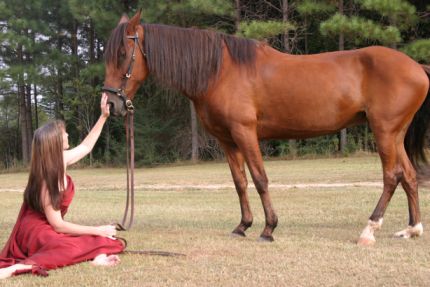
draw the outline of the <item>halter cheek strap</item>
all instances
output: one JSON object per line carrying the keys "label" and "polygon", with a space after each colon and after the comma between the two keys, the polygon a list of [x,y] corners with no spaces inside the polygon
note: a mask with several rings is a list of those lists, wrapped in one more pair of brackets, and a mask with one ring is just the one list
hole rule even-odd
{"label": "halter cheek strap", "polygon": [[136,46],[137,46],[144,57],[146,57],[146,54],[143,49],[139,42],[139,38],[137,32],[135,35],[131,36],[127,36],[127,39],[132,39],[135,41],[134,42],[131,59],[128,67],[127,72],[123,77],[122,79],[122,83],[120,88],[115,88],[107,86],[103,86],[102,91],[108,92],[116,95],[121,98],[122,102],[123,101],[127,111],[131,111],[135,109],[132,102],[129,98],[125,93],[126,85],[127,87],[127,82],[131,77],[135,61],[136,55]]}

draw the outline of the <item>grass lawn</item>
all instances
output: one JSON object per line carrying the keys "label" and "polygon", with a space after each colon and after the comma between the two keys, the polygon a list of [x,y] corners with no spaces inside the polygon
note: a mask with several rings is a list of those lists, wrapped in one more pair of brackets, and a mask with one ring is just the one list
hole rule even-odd
{"label": "grass lawn", "polygon": [[[374,156],[306,160],[266,161],[266,170],[273,188],[269,189],[279,218],[278,228],[274,231],[275,243],[262,243],[257,240],[264,225],[264,216],[259,197],[251,183],[249,192],[254,221],[245,238],[230,237],[230,233],[240,220],[240,208],[227,165],[223,163],[204,163],[196,165],[180,165],[138,169],[136,173],[136,216],[133,230],[119,234],[128,239],[129,249],[158,250],[184,253],[187,257],[168,257],[121,254],[121,265],[111,268],[93,267],[86,263],[50,271],[49,277],[43,278],[28,275],[18,276],[1,282],[0,286],[428,286],[430,279],[430,234],[426,229],[430,219],[430,194],[428,189],[420,188],[421,210],[425,232],[421,238],[408,240],[393,239],[392,234],[406,227],[408,221],[407,202],[403,189],[399,187],[387,210],[382,230],[376,233],[377,244],[369,248],[358,247],[355,242],[379,199],[381,188],[376,186],[315,187],[288,188],[292,184],[380,182],[382,177],[379,159]],[[117,221],[121,218],[125,201],[125,172],[121,169],[73,169],[68,172],[74,179],[77,193],[65,219],[79,224],[96,225]],[[4,245],[15,222],[22,200],[22,194],[27,178],[27,173],[0,174],[0,246]]]}

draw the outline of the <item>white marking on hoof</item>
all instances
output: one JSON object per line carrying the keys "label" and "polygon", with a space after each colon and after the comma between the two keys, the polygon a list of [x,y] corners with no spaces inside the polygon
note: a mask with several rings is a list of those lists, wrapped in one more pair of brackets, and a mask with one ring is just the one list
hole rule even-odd
{"label": "white marking on hoof", "polygon": [[360,237],[357,242],[357,245],[362,246],[371,246],[375,244],[376,242],[376,241],[373,235],[372,234],[372,238],[368,238]]}
{"label": "white marking on hoof", "polygon": [[414,226],[409,226],[405,229],[394,234],[395,237],[400,238],[409,239],[407,238],[417,237],[421,236],[423,233],[423,227],[422,223],[419,223]]}
{"label": "white marking on hoof", "polygon": [[358,245],[365,246],[370,246],[375,244],[376,240],[374,236],[375,231],[380,229],[382,225],[383,221],[383,218],[380,218],[377,222],[369,220],[367,225],[362,232],[357,242]]}

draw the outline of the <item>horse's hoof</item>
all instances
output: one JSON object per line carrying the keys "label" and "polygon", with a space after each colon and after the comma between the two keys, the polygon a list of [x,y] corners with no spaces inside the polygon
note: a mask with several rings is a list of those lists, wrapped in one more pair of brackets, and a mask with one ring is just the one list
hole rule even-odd
{"label": "horse's hoof", "polygon": [[236,237],[246,237],[246,235],[244,231],[238,230],[234,230],[231,234],[231,236]]}
{"label": "horse's hoof", "polygon": [[404,230],[400,231],[394,234],[394,237],[399,238],[407,239],[421,236],[423,233],[423,227],[421,223],[420,223],[416,225],[412,227],[413,226],[409,226]]}
{"label": "horse's hoof", "polygon": [[272,235],[268,236],[264,235],[261,235],[259,239],[260,242],[273,242],[274,240],[273,236]]}
{"label": "horse's hoof", "polygon": [[403,231],[396,232],[394,235],[395,238],[405,239],[409,239],[411,236],[411,235],[407,230],[403,230]]}
{"label": "horse's hoof", "polygon": [[357,245],[366,247],[371,246],[373,246],[376,242],[376,240],[368,238],[362,237],[360,237],[357,242]]}

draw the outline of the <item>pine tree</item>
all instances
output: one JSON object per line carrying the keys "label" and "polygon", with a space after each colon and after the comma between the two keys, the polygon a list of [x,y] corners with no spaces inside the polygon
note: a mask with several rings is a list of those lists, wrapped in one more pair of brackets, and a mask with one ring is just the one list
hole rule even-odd
{"label": "pine tree", "polygon": [[19,125],[21,136],[21,155],[23,163],[27,163],[30,157],[32,133],[33,131],[32,116],[31,85],[38,79],[38,64],[36,60],[41,51],[45,45],[43,40],[35,40],[40,31],[46,31],[47,27],[42,23],[36,20],[41,16],[40,8],[43,2],[41,0],[33,2],[4,0],[0,2],[0,18],[4,26],[0,37],[3,44],[2,51],[2,60],[4,64],[3,70],[4,76],[12,82],[12,89],[16,94],[16,101],[19,107],[18,111]]}
{"label": "pine tree", "polygon": [[404,46],[401,50],[416,60],[426,64],[430,64],[430,6],[427,1],[417,1],[422,2],[421,5],[416,5],[423,10],[416,12],[420,20],[417,26],[413,31],[412,38],[410,35],[410,42]]}
{"label": "pine tree", "polygon": [[426,64],[430,63],[430,39],[419,39],[409,44],[402,48],[402,52],[403,51],[410,56],[416,60]]}
{"label": "pine tree", "polygon": [[362,8],[370,13],[377,13],[381,19],[378,23],[373,20],[358,16],[348,16],[337,13],[333,15],[330,19],[321,23],[320,29],[323,35],[338,35],[343,32],[348,41],[355,45],[366,45],[376,43],[394,47],[402,41],[401,32],[412,26],[417,20],[415,7],[404,0],[395,0],[391,1],[381,0],[356,0]]}
{"label": "pine tree", "polygon": [[297,5],[297,11],[303,18],[304,23],[303,24],[305,30],[304,37],[305,54],[309,54],[309,46],[308,42],[309,26],[311,23],[311,21],[319,20],[322,16],[330,14],[336,10],[336,6],[331,3],[333,1],[323,1],[309,0],[300,1]]}

